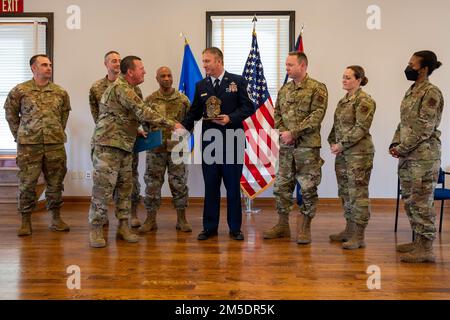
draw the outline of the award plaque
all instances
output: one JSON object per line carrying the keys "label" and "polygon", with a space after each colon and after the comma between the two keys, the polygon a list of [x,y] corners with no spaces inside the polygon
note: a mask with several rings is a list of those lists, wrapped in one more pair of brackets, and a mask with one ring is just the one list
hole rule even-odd
{"label": "award plaque", "polygon": [[221,105],[222,101],[218,98],[216,96],[212,96],[207,99],[206,104],[206,111],[207,117],[204,117],[203,120],[219,120],[223,118],[220,116],[221,112]]}

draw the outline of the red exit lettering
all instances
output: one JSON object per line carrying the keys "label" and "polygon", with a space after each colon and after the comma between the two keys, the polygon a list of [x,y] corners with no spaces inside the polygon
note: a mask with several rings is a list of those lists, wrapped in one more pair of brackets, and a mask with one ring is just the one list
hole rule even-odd
{"label": "red exit lettering", "polygon": [[0,5],[1,3],[0,9],[0,13],[19,13],[23,12],[23,0],[0,0]]}

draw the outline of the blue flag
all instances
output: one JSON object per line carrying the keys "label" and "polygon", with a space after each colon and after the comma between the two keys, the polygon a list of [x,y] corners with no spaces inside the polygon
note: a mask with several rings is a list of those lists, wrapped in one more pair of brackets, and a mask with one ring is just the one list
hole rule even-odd
{"label": "blue flag", "polygon": [[[184,54],[181,73],[179,87],[179,91],[183,93],[188,97],[191,104],[193,103],[195,92],[195,86],[197,82],[203,79],[202,75],[194,57],[187,41],[185,39]],[[194,135],[192,134],[190,139],[189,148],[192,152],[194,145]]]}
{"label": "blue flag", "polygon": [[186,95],[189,99],[192,104],[195,92],[195,86],[197,82],[203,79],[202,75],[193,55],[189,45],[187,41],[185,42],[183,62],[181,73],[179,86],[179,90]]}

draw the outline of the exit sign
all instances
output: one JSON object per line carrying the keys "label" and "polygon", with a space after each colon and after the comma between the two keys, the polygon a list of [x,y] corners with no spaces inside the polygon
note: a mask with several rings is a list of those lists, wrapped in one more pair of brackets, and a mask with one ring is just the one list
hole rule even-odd
{"label": "exit sign", "polygon": [[0,13],[19,13],[23,12],[23,0],[0,0]]}

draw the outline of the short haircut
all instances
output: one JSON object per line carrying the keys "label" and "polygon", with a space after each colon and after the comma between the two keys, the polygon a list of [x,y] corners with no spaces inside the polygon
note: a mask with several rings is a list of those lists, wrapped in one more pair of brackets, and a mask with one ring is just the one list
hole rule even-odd
{"label": "short haircut", "polygon": [[216,56],[217,57],[222,61],[223,64],[224,60],[224,57],[222,52],[219,48],[215,47],[208,47],[210,48],[206,48],[202,53],[204,53],[202,54],[209,53]]}
{"label": "short haircut", "polygon": [[302,61],[304,61],[307,66],[308,64],[308,59],[305,53],[304,52],[292,51],[287,54],[290,56],[296,56],[299,64],[301,64]]}
{"label": "short haircut", "polygon": [[437,60],[437,57],[435,53],[431,51],[425,50],[423,51],[419,51],[414,53],[413,55],[421,58],[421,59],[420,63],[422,68],[427,67],[428,67],[428,75],[431,75],[433,71],[441,66],[442,64],[441,62]]}
{"label": "short haircut", "polygon": [[104,55],[104,56],[105,61],[110,54],[115,54],[120,55],[117,51],[112,50],[108,52]]}
{"label": "short haircut", "polygon": [[122,74],[125,75],[128,71],[130,69],[134,69],[135,65],[134,66],[134,61],[137,60],[141,61],[141,58],[140,58],[136,56],[127,56],[121,61],[120,65],[120,69]]}
{"label": "short haircut", "polygon": [[37,58],[42,57],[44,57],[50,59],[48,55],[44,54],[37,54],[31,57],[29,62],[30,66],[30,67],[36,62]]}
{"label": "short haircut", "polygon": [[172,73],[172,72],[170,68],[166,66],[162,66],[158,68],[156,72],[157,77],[158,76],[160,72],[164,69],[167,69],[170,73],[171,75]]}

